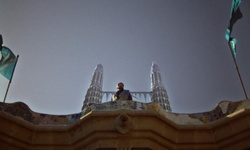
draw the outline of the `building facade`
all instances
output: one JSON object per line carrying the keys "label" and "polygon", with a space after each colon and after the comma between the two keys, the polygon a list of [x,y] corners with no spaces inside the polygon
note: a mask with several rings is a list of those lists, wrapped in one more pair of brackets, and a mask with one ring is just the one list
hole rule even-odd
{"label": "building facade", "polygon": [[89,106],[82,112],[76,114],[64,115],[56,115],[42,114],[34,112],[25,104],[20,102],[10,104],[4,103],[0,103],[0,148],[4,150],[98,150],[246,150],[250,149],[250,100],[245,100],[237,102],[229,102],[225,101],[220,103],[212,110],[207,112],[188,114],[180,114],[165,111],[158,103],[142,103],[134,101],[128,101],[109,102],[98,104],[93,104]]}
{"label": "building facade", "polygon": [[82,109],[79,113],[63,115],[57,115],[43,114],[32,111],[27,105],[21,102],[11,103],[4,103],[0,102],[0,149],[7,150],[246,150],[250,149],[250,99],[236,102],[224,101],[220,102],[215,108],[210,111],[198,113],[185,114],[173,113],[170,106],[166,90],[163,84],[159,68],[154,62],[151,68],[151,92],[130,92],[135,95],[142,95],[151,101],[134,101],[120,100],[112,102],[110,101],[102,102],[103,93],[108,94],[102,91],[103,77],[103,68],[101,64],[96,67],[88,90],[86,94]]}

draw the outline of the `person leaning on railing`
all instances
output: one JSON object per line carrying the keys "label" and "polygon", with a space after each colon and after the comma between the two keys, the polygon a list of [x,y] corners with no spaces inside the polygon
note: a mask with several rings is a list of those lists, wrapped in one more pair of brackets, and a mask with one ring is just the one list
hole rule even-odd
{"label": "person leaning on railing", "polygon": [[121,82],[119,82],[116,87],[117,91],[116,93],[112,95],[112,100],[110,101],[123,100],[132,100],[132,97],[129,90],[125,90],[124,88],[124,84]]}

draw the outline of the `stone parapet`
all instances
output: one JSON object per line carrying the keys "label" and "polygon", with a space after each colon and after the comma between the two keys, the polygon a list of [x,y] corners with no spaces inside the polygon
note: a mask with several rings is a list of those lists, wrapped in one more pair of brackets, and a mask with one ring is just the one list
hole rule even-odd
{"label": "stone parapet", "polygon": [[217,150],[223,150],[250,149],[250,108],[249,110],[250,99],[237,102],[231,102],[225,101],[218,104],[212,111],[200,113],[184,114],[173,113],[164,111],[157,103],[143,103],[132,101],[125,101],[109,102],[101,104],[90,104],[79,113],[67,115],[58,115],[42,114],[31,111],[27,105],[20,102],[9,104],[0,103],[0,145],[1,149],[5,149],[46,150],[102,150],[112,149],[135,150],[155,150],[153,149],[162,150],[198,150],[202,149]]}

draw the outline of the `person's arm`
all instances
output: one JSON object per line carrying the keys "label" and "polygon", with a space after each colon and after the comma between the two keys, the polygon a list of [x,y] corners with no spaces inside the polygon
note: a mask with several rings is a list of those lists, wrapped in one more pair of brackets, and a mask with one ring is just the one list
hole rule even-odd
{"label": "person's arm", "polygon": [[117,98],[114,93],[111,98],[111,101],[116,101],[117,99]]}
{"label": "person's arm", "polygon": [[132,100],[132,96],[131,95],[129,91],[129,93],[128,100]]}

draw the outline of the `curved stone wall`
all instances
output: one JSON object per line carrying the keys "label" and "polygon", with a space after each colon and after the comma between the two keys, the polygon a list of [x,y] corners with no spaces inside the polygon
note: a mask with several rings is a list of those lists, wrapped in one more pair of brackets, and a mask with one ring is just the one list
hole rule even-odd
{"label": "curved stone wall", "polygon": [[177,124],[182,125],[199,125],[211,123],[226,117],[240,110],[245,109],[250,109],[250,100],[242,100],[244,101],[233,102],[227,101],[223,101],[218,104],[213,110],[207,112],[184,114],[167,112],[160,107],[158,103],[143,103],[135,101],[124,101],[108,102],[100,104],[91,103],[80,112],[75,114],[63,115],[54,115],[38,113],[31,110],[26,104],[22,102],[10,103],[0,103],[0,109],[1,111],[12,115],[18,117],[35,125],[70,125],[78,121],[80,118],[93,111],[113,111],[123,109],[138,111],[145,110],[151,110],[160,114],[161,116],[166,118]]}

